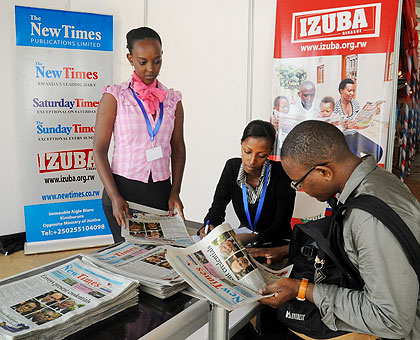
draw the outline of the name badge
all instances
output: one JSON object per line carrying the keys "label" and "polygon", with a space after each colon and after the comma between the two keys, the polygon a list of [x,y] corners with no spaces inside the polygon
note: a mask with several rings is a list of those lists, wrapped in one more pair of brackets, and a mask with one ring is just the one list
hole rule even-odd
{"label": "name badge", "polygon": [[146,158],[148,162],[159,159],[163,157],[162,149],[161,146],[159,146],[146,150]]}

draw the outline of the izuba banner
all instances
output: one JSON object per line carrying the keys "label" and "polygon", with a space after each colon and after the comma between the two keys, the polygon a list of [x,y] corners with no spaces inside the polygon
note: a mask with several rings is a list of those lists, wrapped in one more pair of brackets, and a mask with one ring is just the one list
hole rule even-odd
{"label": "izuba banner", "polygon": [[107,244],[112,243],[112,237],[101,206],[101,183],[94,164],[92,146],[96,111],[103,86],[112,82],[113,21],[112,16],[15,6],[18,92],[18,113],[21,118],[22,144],[22,162],[24,178],[24,207],[27,242],[25,252],[29,253]]}
{"label": "izuba banner", "polygon": [[390,115],[394,100],[393,87],[394,62],[394,40],[396,28],[398,0],[369,1],[363,0],[351,0],[344,3],[337,0],[322,0],[313,2],[283,1],[278,0],[277,5],[272,92],[272,101],[273,107],[271,120],[278,129],[278,140],[273,157],[279,160],[279,151],[284,138],[294,125],[304,120],[313,119],[323,120],[335,125],[342,130],[352,151],[358,155],[373,154],[380,165],[385,165]]}

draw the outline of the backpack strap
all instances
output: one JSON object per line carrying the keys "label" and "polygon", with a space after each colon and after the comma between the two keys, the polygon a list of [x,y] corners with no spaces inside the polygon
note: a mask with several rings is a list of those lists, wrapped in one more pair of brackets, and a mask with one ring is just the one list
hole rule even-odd
{"label": "backpack strap", "polygon": [[[399,215],[387,204],[380,199],[371,195],[361,195],[351,199],[344,204],[338,207],[335,219],[338,223],[342,225],[342,218],[344,217],[346,208],[355,208],[363,210],[371,214],[385,225],[390,230],[400,243],[411,265],[417,274],[420,281],[420,245],[409,228]],[[341,233],[341,239],[342,237],[342,231]]]}

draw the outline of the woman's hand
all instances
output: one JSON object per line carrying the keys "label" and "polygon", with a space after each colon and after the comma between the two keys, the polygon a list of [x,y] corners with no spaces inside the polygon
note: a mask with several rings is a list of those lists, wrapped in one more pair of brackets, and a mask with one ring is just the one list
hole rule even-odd
{"label": "woman's hand", "polygon": [[172,178],[172,186],[168,202],[169,213],[172,214],[175,207],[177,208],[183,220],[185,220],[183,209],[184,207],[181,200],[179,196],[181,189],[181,185],[185,163],[186,157],[186,153],[184,140],[183,133],[183,126],[184,114],[182,104],[179,100],[175,113],[175,117],[174,128],[171,139],[171,148],[172,152],[171,156]]}
{"label": "woman's hand", "polygon": [[274,283],[262,289],[258,292],[263,295],[268,295],[274,293],[273,296],[262,299],[258,301],[269,306],[276,308],[281,304],[297,297],[299,289],[300,284],[300,280],[296,279],[282,278]]}
{"label": "woman's hand", "polygon": [[206,236],[207,236],[208,233],[215,228],[214,226],[210,224],[208,227],[208,230],[206,234],[205,232],[206,226],[203,226],[200,230],[200,234],[199,232],[200,239],[202,239]]}
{"label": "woman's hand", "polygon": [[241,233],[235,235],[236,240],[240,242],[243,246],[245,246],[250,243],[252,243],[258,241],[258,235],[254,233]]}
{"label": "woman's hand", "polygon": [[185,221],[183,210],[184,207],[182,202],[179,196],[179,193],[173,192],[171,191],[169,198],[168,204],[169,208],[169,214],[172,215],[173,215],[175,207],[178,210],[183,220]]}
{"label": "woman's hand", "polygon": [[349,129],[354,129],[356,124],[357,123],[353,120],[343,120],[342,125],[342,126],[344,130]]}
{"label": "woman's hand", "polygon": [[289,255],[289,245],[285,245],[285,246],[269,248],[248,248],[247,250],[248,254],[255,258],[256,257],[265,257],[266,259],[267,265],[271,265],[279,262]]}
{"label": "woman's hand", "polygon": [[129,210],[128,203],[124,200],[122,196],[118,195],[118,196],[112,199],[112,202],[113,214],[119,226],[124,228],[128,227],[125,224],[125,218],[126,216],[130,218],[131,218],[131,216]]}
{"label": "woman's hand", "polygon": [[349,120],[347,123],[347,128],[350,129],[354,129],[356,125],[356,121],[352,119],[353,120]]}

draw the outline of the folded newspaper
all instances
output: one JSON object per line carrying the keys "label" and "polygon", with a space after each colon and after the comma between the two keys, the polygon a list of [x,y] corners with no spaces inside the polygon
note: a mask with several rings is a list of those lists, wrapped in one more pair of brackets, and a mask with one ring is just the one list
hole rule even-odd
{"label": "folded newspaper", "polygon": [[351,119],[355,122],[354,128],[357,129],[364,129],[370,127],[377,113],[380,106],[380,105],[385,102],[383,100],[379,100],[374,103],[370,102],[366,102],[366,103],[360,110],[356,115],[356,116]]}
{"label": "folded newspaper", "polygon": [[69,259],[27,272],[16,277],[0,281],[0,340],[21,339],[31,339],[58,340],[111,316],[138,303],[138,283],[133,280],[94,266],[82,260],[81,256],[76,256]]}
{"label": "folded newspaper", "polygon": [[101,267],[109,270],[113,272],[140,281],[140,290],[160,298],[166,298],[173,295],[187,287],[187,285],[180,275],[171,267],[165,257],[166,251],[166,247],[151,244],[143,245],[126,242],[115,245],[97,251],[87,255],[83,258]]}
{"label": "folded newspaper", "polygon": [[291,271],[292,265],[277,271],[272,270],[260,264],[247,254],[246,250],[237,240],[234,232],[229,224],[222,224],[210,232],[207,236],[197,243],[184,249],[168,246],[166,258],[173,268],[198,292],[211,301],[228,310],[232,310],[254,301],[261,299],[263,296],[259,294],[258,290],[282,277],[288,277]]}
{"label": "folded newspaper", "polygon": [[177,211],[171,216],[168,211],[160,210],[137,204],[132,202],[128,202],[131,215],[131,218],[126,217],[126,228],[121,228],[121,234],[125,239],[126,241],[139,244],[165,244],[186,247],[194,243],[188,233],[184,222],[179,212]]}

